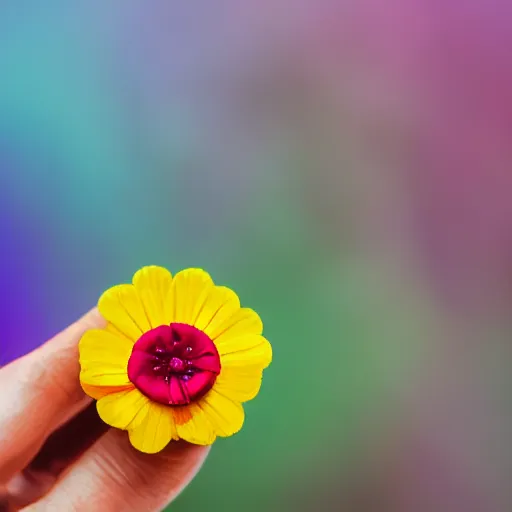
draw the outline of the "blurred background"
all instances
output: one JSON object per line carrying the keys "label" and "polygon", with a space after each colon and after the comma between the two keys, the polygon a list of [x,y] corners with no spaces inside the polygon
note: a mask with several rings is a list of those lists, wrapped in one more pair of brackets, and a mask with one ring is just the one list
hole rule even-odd
{"label": "blurred background", "polygon": [[31,350],[89,309],[106,287],[129,280],[139,266],[158,263],[172,270],[201,265],[261,314],[275,354],[258,398],[246,407],[248,422],[237,437],[217,443],[202,472],[171,508],[175,511],[503,512],[512,509],[512,405],[510,391],[512,284],[512,6],[506,0],[449,0],[327,1],[278,0],[197,2],[56,2],[2,2],[0,8],[0,260],[1,310],[0,365]]}

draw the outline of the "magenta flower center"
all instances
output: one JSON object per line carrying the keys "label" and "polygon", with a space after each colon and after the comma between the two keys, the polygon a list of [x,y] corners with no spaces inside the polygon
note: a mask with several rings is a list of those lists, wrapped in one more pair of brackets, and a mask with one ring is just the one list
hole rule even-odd
{"label": "magenta flower center", "polygon": [[128,364],[128,376],[131,382],[145,395],[152,400],[167,405],[186,405],[201,397],[211,389],[220,371],[220,358],[217,350],[211,339],[202,331],[188,324],[174,323],[168,325],[162,325],[147,332],[141,336],[134,346]]}

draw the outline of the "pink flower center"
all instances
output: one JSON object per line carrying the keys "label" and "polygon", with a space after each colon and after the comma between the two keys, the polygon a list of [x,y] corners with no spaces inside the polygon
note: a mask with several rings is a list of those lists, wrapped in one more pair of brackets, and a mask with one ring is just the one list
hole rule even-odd
{"label": "pink flower center", "polygon": [[204,332],[187,324],[173,323],[169,325],[162,325],[147,332],[141,336],[134,346],[128,364],[128,376],[131,382],[145,395],[152,400],[167,405],[186,405],[206,394],[212,387],[220,371],[220,358],[214,343]]}

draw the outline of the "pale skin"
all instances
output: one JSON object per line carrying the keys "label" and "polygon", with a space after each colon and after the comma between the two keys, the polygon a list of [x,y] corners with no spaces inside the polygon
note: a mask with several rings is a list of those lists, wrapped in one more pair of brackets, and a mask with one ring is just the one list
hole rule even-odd
{"label": "pale skin", "polygon": [[12,512],[20,510],[34,512],[53,510],[80,511],[100,510],[104,512],[159,511],[174,500],[200,469],[209,451],[207,447],[196,446],[183,442],[173,442],[159,454],[149,455],[138,452],[130,445],[127,433],[114,429],[110,429],[99,420],[91,399],[83,393],[79,381],[78,343],[82,334],[88,329],[102,327],[105,323],[97,311],[94,309],[36,350],[0,369],[0,490],[0,512]]}

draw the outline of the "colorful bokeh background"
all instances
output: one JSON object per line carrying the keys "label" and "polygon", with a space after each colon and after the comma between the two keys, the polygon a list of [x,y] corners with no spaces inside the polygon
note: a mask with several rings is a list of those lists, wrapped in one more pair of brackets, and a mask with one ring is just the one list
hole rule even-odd
{"label": "colorful bokeh background", "polygon": [[247,406],[247,423],[240,435],[217,443],[202,472],[171,508],[175,511],[505,512],[512,509],[512,405],[510,394],[512,283],[512,12],[511,2],[475,0],[302,1],[282,0],[195,2],[54,2],[2,2],[0,8],[0,365],[34,348],[89,309],[105,288],[128,279],[143,264],[162,264],[173,270],[201,265],[261,314],[275,354],[258,398]]}

